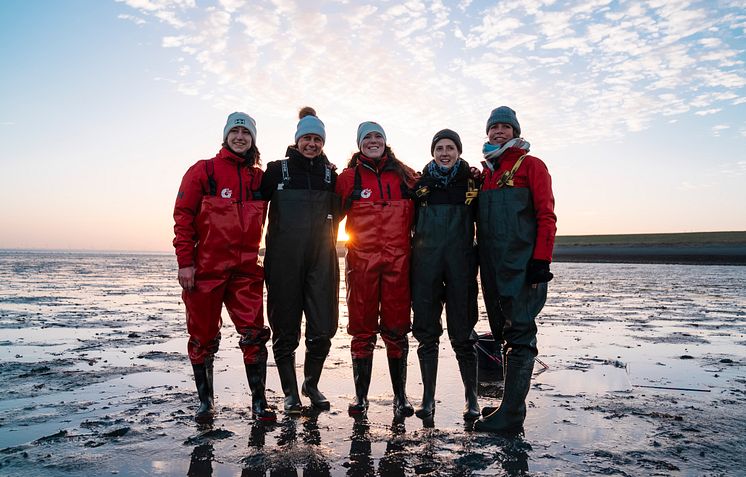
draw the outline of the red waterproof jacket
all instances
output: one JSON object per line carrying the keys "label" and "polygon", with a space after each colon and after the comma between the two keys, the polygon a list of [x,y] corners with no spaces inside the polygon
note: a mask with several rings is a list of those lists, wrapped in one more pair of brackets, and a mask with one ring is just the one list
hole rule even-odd
{"label": "red waterproof jacket", "polygon": [[206,196],[214,196],[215,201],[239,206],[243,204],[261,206],[258,214],[251,214],[252,220],[258,224],[228,223],[224,222],[240,222],[250,216],[245,213],[220,213],[221,224],[211,230],[221,230],[220,237],[215,237],[215,247],[238,252],[258,252],[264,217],[260,209],[266,210],[266,203],[256,198],[262,179],[263,171],[257,167],[244,167],[242,158],[223,147],[213,159],[199,161],[189,168],[182,180],[174,208],[175,232],[174,244],[179,268],[195,266],[195,247],[201,242],[200,246],[209,245],[210,237],[200,237],[200,231],[208,230],[208,226],[201,226],[199,219],[203,200]]}
{"label": "red waterproof jacket", "polygon": [[[536,241],[532,259],[551,261],[556,232],[556,216],[554,212],[555,201],[552,190],[551,179],[547,167],[539,158],[527,155],[513,177],[513,187],[528,188],[531,194],[537,223]],[[498,182],[503,173],[512,169],[518,159],[528,151],[512,146],[499,156],[494,171],[487,167],[484,168],[484,179],[482,190],[489,190],[498,188]]]}
{"label": "red waterproof jacket", "polygon": [[[348,214],[346,230],[351,238],[348,242],[348,248],[365,249],[378,249],[383,246],[391,246],[397,248],[409,248],[409,239],[413,217],[413,208],[409,200],[408,187],[412,185],[404,183],[398,171],[394,167],[385,155],[377,164],[360,153],[357,166],[345,169],[337,179],[335,191],[341,197],[343,210]],[[381,214],[361,213],[349,214],[349,210],[353,205],[365,207],[368,205],[394,202],[400,205],[402,200],[407,200],[406,204],[409,209],[397,223],[388,222]],[[360,185],[359,194],[352,194],[355,190],[356,170],[359,175]],[[402,218],[405,223],[399,223]]]}
{"label": "red waterproof jacket", "polygon": [[[403,190],[401,177],[396,170],[392,168],[386,156],[382,157],[378,164],[360,153],[358,163],[364,193],[359,200],[373,202],[377,201],[396,200],[408,198],[407,189],[409,185],[405,184]],[[338,177],[336,185],[336,193],[340,195],[344,204],[350,196],[354,188],[355,176],[355,168],[346,168]]]}

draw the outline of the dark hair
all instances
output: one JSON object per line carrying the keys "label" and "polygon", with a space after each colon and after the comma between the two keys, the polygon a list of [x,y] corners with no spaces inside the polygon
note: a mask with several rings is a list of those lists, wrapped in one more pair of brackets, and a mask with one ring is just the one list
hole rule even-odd
{"label": "dark hair", "polygon": [[[403,182],[409,187],[413,186],[416,180],[416,172],[398,159],[389,145],[385,145],[384,154],[388,159],[390,161],[391,167],[400,177]],[[352,155],[347,165],[347,168],[353,168],[357,166],[359,159],[363,154],[358,151]]]}
{"label": "dark hair", "polygon": [[255,143],[252,142],[252,145],[245,155],[247,159],[247,165],[252,166],[261,167],[261,157],[260,159],[261,154],[257,147]]}

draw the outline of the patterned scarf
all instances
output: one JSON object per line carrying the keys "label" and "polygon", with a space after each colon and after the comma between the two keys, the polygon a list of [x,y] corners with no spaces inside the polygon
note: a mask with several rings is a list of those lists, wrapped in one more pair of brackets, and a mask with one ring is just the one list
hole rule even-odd
{"label": "patterned scarf", "polygon": [[444,187],[447,187],[449,183],[456,175],[461,165],[462,160],[460,157],[455,164],[450,168],[445,168],[437,164],[435,160],[432,160],[427,166],[427,170],[428,174]]}
{"label": "patterned scarf", "polygon": [[494,170],[494,164],[499,156],[509,148],[514,147],[525,150],[527,153],[530,149],[530,143],[522,138],[515,138],[510,140],[501,146],[493,145],[488,142],[484,144],[482,151],[488,167],[492,170]]}

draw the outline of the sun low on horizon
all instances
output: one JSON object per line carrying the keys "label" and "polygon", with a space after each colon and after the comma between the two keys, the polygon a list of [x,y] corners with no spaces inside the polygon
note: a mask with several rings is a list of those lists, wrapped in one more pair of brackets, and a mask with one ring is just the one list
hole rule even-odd
{"label": "sun low on horizon", "polygon": [[[27,248],[172,251],[174,199],[185,171],[198,160],[213,157],[220,147],[226,116],[240,110],[255,118],[262,165],[282,158],[294,135],[300,107],[312,105],[326,125],[325,153],[340,172],[357,148],[356,131],[358,123],[373,119],[385,129],[387,142],[402,161],[419,171],[431,160],[430,145],[434,133],[447,127],[460,133],[464,160],[479,168],[489,111],[504,104],[514,109],[531,153],[546,163],[552,178],[560,235],[578,235],[746,230],[746,208],[732,205],[746,203],[746,18],[742,2],[677,1],[673,2],[549,1],[479,2],[472,1],[340,2],[261,1],[125,0],[91,2],[74,0],[37,5],[33,2],[0,2],[0,40],[7,46],[0,58],[0,167],[7,180],[0,197],[9,206],[0,210],[0,248]],[[342,227],[338,240],[348,240]]]}

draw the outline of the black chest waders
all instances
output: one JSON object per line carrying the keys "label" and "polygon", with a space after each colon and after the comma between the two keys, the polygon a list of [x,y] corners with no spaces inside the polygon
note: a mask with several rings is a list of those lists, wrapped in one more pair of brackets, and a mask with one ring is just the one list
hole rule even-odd
{"label": "black chest waders", "polygon": [[423,382],[423,395],[422,404],[416,412],[417,416],[424,419],[431,418],[435,410],[435,385],[437,373],[439,338],[443,331],[441,317],[444,304],[446,309],[446,322],[450,343],[456,355],[465,391],[465,408],[464,417],[475,420],[479,415],[477,396],[476,336],[473,331],[478,316],[477,301],[477,254],[474,244],[475,222],[475,210],[470,205],[475,195],[470,188],[461,198],[463,202],[459,204],[443,204],[429,205],[425,202],[421,203],[417,211],[412,257],[412,270],[413,334],[419,343],[418,354]]}
{"label": "black chest waders", "polygon": [[500,181],[505,187],[481,192],[479,199],[478,238],[482,289],[491,329],[496,341],[505,341],[504,364],[504,391],[500,408],[484,408],[483,414],[490,413],[486,417],[475,422],[474,429],[478,431],[499,432],[522,432],[526,412],[525,400],[529,390],[534,359],[538,353],[536,337],[537,330],[535,320],[544,305],[547,294],[547,284],[543,283],[533,286],[526,284],[526,271],[534,250],[537,226],[531,193],[528,188],[515,188],[507,181]]}
{"label": "black chest waders", "polygon": [[273,351],[285,395],[285,409],[293,414],[301,411],[295,375],[295,350],[299,344],[302,315],[306,315],[305,337],[306,349],[303,390],[316,407],[328,408],[329,404],[316,387],[338,323],[339,267],[336,249],[340,198],[332,191],[331,170],[327,165],[325,172],[325,190],[289,189],[290,177],[287,158],[281,162],[283,179],[272,196],[266,238],[265,271],[267,290],[267,302],[268,320],[273,333]]}

